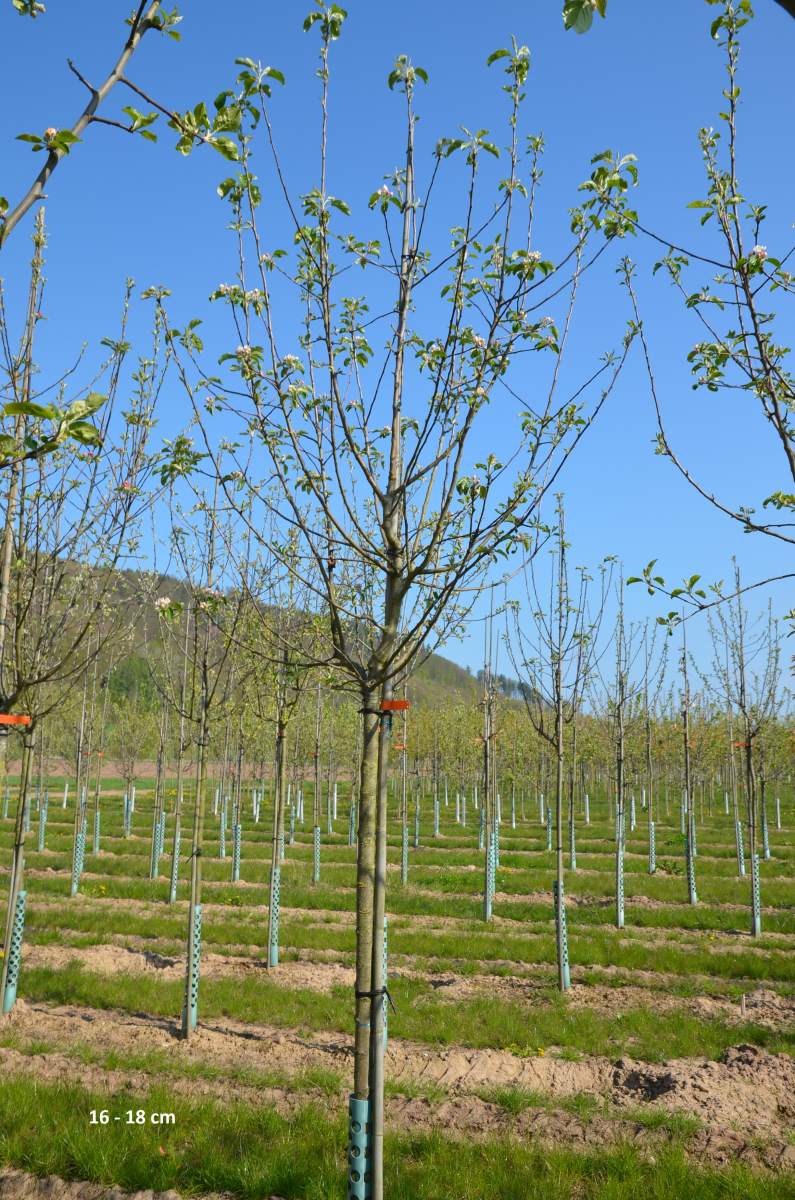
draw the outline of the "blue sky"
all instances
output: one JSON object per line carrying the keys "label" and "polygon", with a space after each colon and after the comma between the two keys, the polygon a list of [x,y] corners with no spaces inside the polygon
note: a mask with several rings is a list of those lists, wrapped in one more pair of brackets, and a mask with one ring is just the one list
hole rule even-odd
{"label": "blue sky", "polygon": [[[420,151],[428,162],[437,137],[455,134],[460,124],[501,131],[505,109],[498,74],[485,68],[486,55],[515,35],[532,53],[525,132],[543,132],[547,145],[539,235],[555,250],[593,153],[608,148],[638,155],[641,183],[632,199],[646,225],[687,246],[707,237],[686,204],[703,193],[696,133],[701,125],[718,125],[724,62],[707,31],[716,10],[697,0],[610,0],[608,18],[583,37],[563,33],[559,0],[497,0],[493,3],[404,0],[400,8],[351,0],[345,34],[334,51],[330,189],[363,213],[367,198],[400,158],[402,139],[398,101],[385,85],[395,55],[405,52],[429,72],[430,84],[418,98]],[[48,319],[42,348],[46,363],[68,362],[81,342],[96,343],[112,330],[125,278],[170,286],[177,316],[200,315],[213,322],[205,298],[232,270],[224,207],[215,195],[216,182],[230,172],[217,154],[180,158],[166,129],[155,146],[97,126],[59,169],[49,186]],[[608,552],[620,556],[632,574],[654,557],[669,580],[700,570],[706,580],[728,578],[735,553],[748,580],[789,570],[792,559],[785,546],[747,535],[706,505],[652,448],[654,414],[639,356],[635,355],[613,398],[562,476],[573,561],[593,564]],[[128,74],[165,105],[183,109],[231,84],[238,54],[282,68],[288,83],[274,98],[273,115],[287,176],[295,193],[316,184],[317,140],[316,40],[300,32],[307,2],[185,3],[180,45],[148,35]],[[0,108],[0,192],[15,202],[41,160],[14,136],[73,121],[85,99],[64,61],[70,55],[87,78],[98,79],[117,53],[127,6],[106,0],[51,0],[46,15],[33,22],[17,17],[6,0],[0,8],[3,104]],[[685,356],[698,335],[665,282],[649,270],[657,254],[635,239],[625,248],[639,263],[639,290],[673,443],[699,474],[731,503],[755,503],[786,483],[771,437],[738,401],[713,403],[691,390]],[[757,17],[746,32],[742,72],[740,164],[746,195],[770,206],[765,241],[772,253],[788,249],[792,238],[795,105],[791,84],[795,23],[771,0],[757,0]],[[577,315],[577,370],[620,339],[629,311],[610,269],[596,275]],[[13,234],[0,258],[11,310],[20,300],[29,250],[30,219]],[[436,213],[439,232],[459,219],[459,193],[454,181],[440,189]],[[184,416],[178,392],[172,392],[160,417],[163,435],[180,427]],[[481,634],[446,652],[475,668],[481,658]],[[495,414],[489,433],[498,455],[510,445],[511,431]],[[633,616],[655,613],[662,607],[637,589],[630,601]],[[792,587],[770,590],[778,612],[792,607]],[[135,98],[118,90],[106,110],[110,116]],[[690,645],[703,650],[706,636],[694,624]],[[791,343],[793,330],[782,323],[780,338]],[[132,329],[143,330],[145,318],[136,314]]]}

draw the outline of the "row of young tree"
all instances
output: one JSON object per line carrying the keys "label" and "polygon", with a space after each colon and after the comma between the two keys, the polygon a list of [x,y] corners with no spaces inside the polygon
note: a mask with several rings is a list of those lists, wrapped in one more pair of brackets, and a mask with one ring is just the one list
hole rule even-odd
{"label": "row of young tree", "polygon": [[[627,330],[600,360],[573,359],[575,306],[586,281],[630,234],[669,241],[645,229],[627,200],[637,175],[633,156],[596,155],[555,255],[536,247],[544,140],[521,129],[530,51],[516,41],[490,55],[506,99],[505,133],[494,140],[485,130],[439,139],[428,156],[417,138],[417,100],[428,74],[401,55],[387,80],[403,107],[402,163],[370,195],[362,230],[350,232],[350,202],[331,192],[332,64],[347,15],[337,4],[314,6],[303,27],[319,39],[319,132],[315,188],[295,196],[279,151],[272,92],[285,83],[280,71],[244,57],[228,90],[180,115],[145,95],[124,73],[146,32],[176,33],[177,15],[143,2],[132,16],[122,57],[99,89],[84,81],[91,97],[77,127],[23,136],[46,155],[41,173],[19,205],[0,204],[0,245],[34,205],[54,171],[119,84],[141,95],[152,111],[125,110],[127,132],[148,135],[159,116],[177,133],[180,153],[208,144],[235,165],[217,189],[228,206],[235,253],[230,277],[211,297],[228,315],[227,351],[211,361],[198,317],[175,325],[166,288],[152,288],[152,340],[131,369],[127,291],[118,332],[104,341],[105,360],[85,384],[82,357],[47,386],[37,379],[36,346],[44,310],[44,219],[37,215],[30,283],[20,338],[13,338],[3,309],[5,506],[0,565],[0,708],[25,721],[4,946],[23,921],[26,811],[37,746],[57,739],[69,706],[82,691],[74,845],[84,844],[91,753],[130,756],[144,699],[112,705],[112,682],[142,610],[156,717],[159,779],[170,756],[177,777],[173,859],[180,861],[182,785],[189,771],[193,793],[185,1034],[194,1020],[200,941],[203,820],[210,764],[270,730],[275,794],[270,909],[275,911],[290,762],[307,762],[314,704],[315,735],[356,720],[336,768],[355,780],[357,839],[355,1038],[350,1195],[383,1195],[383,940],[392,716],[420,658],[464,629],[485,586],[505,562],[526,562],[527,604],[505,609],[513,670],[536,740],[516,732],[517,752],[551,765],[558,864],[555,887],[561,986],[565,986],[563,876],[565,798],[589,739],[611,745],[618,849],[623,846],[627,786],[638,728],[645,728],[648,802],[653,804],[654,731],[673,727],[660,715],[662,671],[653,641],[625,624],[620,579],[617,627],[603,637],[605,598],[617,584],[607,563],[598,580],[569,585],[562,511],[543,520],[561,472],[615,389],[633,344],[642,346],[659,425],[658,448],[704,496],[747,529],[791,542],[787,522],[768,522],[722,503],[698,482],[667,439],[630,262],[616,261],[632,310]],[[785,265],[758,242],[765,209],[741,200],[735,153],[739,35],[751,12],[747,0],[725,0],[713,28],[728,52],[727,166],[714,130],[701,136],[709,191],[700,205],[721,231],[724,260],[671,246],[661,263],[706,331],[690,359],[698,387],[741,389],[759,403],[795,474],[791,428],[792,383],[759,296],[793,290]],[[688,797],[699,759],[692,731],[738,725],[732,796],[743,795],[754,864],[760,786],[779,765],[778,635],[769,629],[758,694],[753,688],[744,611],[720,594],[716,621],[726,624],[724,657],[708,673],[712,695],[695,696],[686,649],[681,671],[683,780]],[[490,914],[506,762],[488,653],[481,731],[460,762],[479,746],[485,853],[484,914]],[[166,381],[187,412],[184,431],[157,447],[152,444],[158,401]],[[645,583],[697,610],[709,604],[695,577],[671,592],[649,566]],[[550,538],[558,550],[549,603],[544,603],[531,565]],[[684,283],[692,263],[719,268],[715,286],[690,294]],[[458,212],[439,234],[434,209],[444,174]],[[513,422],[507,454],[488,452],[496,419]],[[139,596],[124,569],[146,563],[151,585]],[[281,226],[262,218],[263,196],[282,198]],[[733,318],[722,332],[707,314],[721,311],[727,293]],[[786,513],[795,501],[779,489],[765,501]],[[320,752],[313,756],[316,805],[323,766]],[[288,250],[270,242],[276,228],[287,229]],[[617,906],[622,892],[622,857],[616,853]],[[159,590],[162,578],[179,580],[172,595]],[[336,692],[355,694],[354,705],[333,702]]]}

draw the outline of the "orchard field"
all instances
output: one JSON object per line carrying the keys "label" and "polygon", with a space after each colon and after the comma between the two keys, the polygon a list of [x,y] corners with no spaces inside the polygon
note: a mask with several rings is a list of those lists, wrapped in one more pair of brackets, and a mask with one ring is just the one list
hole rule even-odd
{"label": "orchard field", "polygon": [[795,1200],[795,433],[793,171],[795,0],[536,0],[263,4],[261,0],[61,4],[0,0],[0,888],[0,1200]]}
{"label": "orchard field", "polygon": [[[792,1195],[795,1164],[795,895],[792,791],[783,784],[779,796],[780,830],[771,806],[768,859],[763,861],[763,935],[749,936],[750,881],[738,879],[734,828],[721,791],[702,790],[695,805],[697,904],[689,903],[679,800],[657,798],[655,874],[648,874],[648,820],[640,791],[632,802],[626,836],[624,929],[615,928],[615,824],[603,789],[576,806],[576,870],[566,870],[571,988],[557,993],[555,927],[549,896],[555,861],[534,787],[518,788],[502,803],[492,920],[483,922],[483,852],[479,848],[481,808],[440,793],[438,837],[430,789],[409,805],[408,881],[401,883],[403,832],[398,779],[389,794],[388,1042],[385,1060],[389,1192],[396,1197],[520,1197],[537,1187],[547,1196],[766,1197]],[[136,1189],[315,1199],[342,1193],[346,1168],[341,1117],[352,1061],[350,997],[354,979],[355,848],[351,842],[349,785],[340,780],[336,815],[325,796],[318,882],[313,882],[313,830],[294,802],[284,839],[279,965],[267,970],[270,831],[267,784],[242,790],[239,881],[233,882],[234,838],[230,827],[221,858],[222,807],[210,804],[205,830],[201,979],[198,1030],[186,1043],[179,1034],[185,987],[186,882],[169,905],[169,854],[152,881],[153,790],[140,783],[125,837],[120,779],[103,783],[99,854],[93,853],[92,819],[78,894],[70,898],[74,815],[71,795],[62,808],[63,780],[52,778],[42,851],[34,848],[41,819],[34,802],[27,867],[26,942],[14,1013],[0,1030],[0,1149],[7,1162],[25,1172]],[[0,824],[3,872],[10,862],[11,818]],[[148,1124],[127,1126],[127,1111],[144,1113]],[[151,1115],[173,1114],[173,1124],[151,1124]],[[100,1137],[90,1121],[110,1114]]]}

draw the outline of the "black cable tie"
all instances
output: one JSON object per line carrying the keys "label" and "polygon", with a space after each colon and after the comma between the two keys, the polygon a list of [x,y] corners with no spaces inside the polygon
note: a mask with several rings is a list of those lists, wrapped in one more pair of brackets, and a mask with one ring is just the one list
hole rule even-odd
{"label": "black cable tie", "polygon": [[355,999],[373,999],[382,996],[386,997],[393,1012],[397,1015],[397,1010],[388,987],[385,986],[379,989],[365,991],[355,990]]}

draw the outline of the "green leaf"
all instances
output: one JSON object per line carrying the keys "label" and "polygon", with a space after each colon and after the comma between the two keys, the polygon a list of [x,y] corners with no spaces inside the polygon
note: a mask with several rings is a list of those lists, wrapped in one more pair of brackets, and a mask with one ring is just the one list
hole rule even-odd
{"label": "green leaf", "polygon": [[98,410],[107,401],[107,395],[96,393],[90,393],[86,398],[73,402],[66,411],[65,416],[66,420],[71,422],[89,416]]}
{"label": "green leaf", "polygon": [[3,407],[3,413],[6,415],[24,415],[43,420],[53,420],[58,414],[58,410],[54,405],[47,406],[43,406],[30,401],[22,401],[18,402],[10,402]]}
{"label": "green leaf", "polygon": [[233,161],[239,161],[239,154],[237,146],[231,139],[220,136],[214,136],[209,139],[209,143],[227,159]]}
{"label": "green leaf", "polygon": [[99,430],[87,421],[77,421],[68,423],[68,435],[80,444],[89,445],[96,445],[101,444],[102,438]]}

